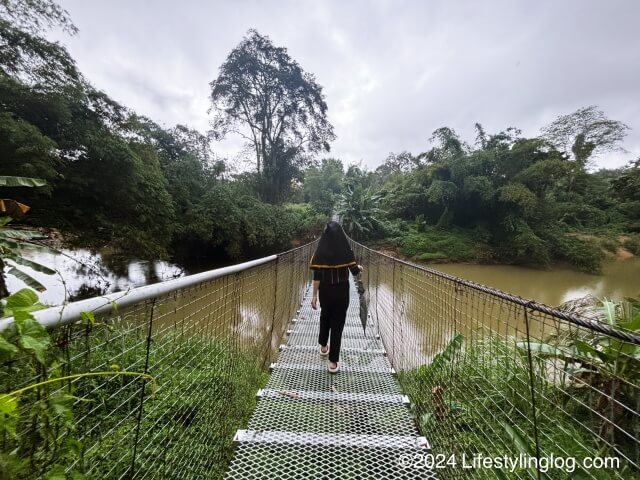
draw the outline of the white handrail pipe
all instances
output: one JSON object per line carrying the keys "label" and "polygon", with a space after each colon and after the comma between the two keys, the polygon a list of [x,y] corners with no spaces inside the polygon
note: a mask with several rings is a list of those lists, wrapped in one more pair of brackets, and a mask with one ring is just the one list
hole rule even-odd
{"label": "white handrail pipe", "polygon": [[[49,308],[32,313],[36,320],[46,328],[50,328],[72,323],[79,319],[82,312],[91,312],[99,314],[111,311],[114,302],[120,308],[155,298],[195,285],[264,264],[275,261],[278,256],[273,255],[241,263],[167,281],[109,294]],[[8,317],[0,320],[0,332],[8,328],[14,321],[13,317]]]}

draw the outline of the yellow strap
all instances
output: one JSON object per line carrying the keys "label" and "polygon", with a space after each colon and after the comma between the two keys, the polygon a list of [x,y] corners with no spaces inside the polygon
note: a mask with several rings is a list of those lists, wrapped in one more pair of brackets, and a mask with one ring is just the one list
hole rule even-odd
{"label": "yellow strap", "polygon": [[313,264],[313,254],[310,259],[309,264],[310,268],[335,268],[348,267],[353,265],[357,265],[356,261],[349,262],[351,263],[336,265],[325,265]]}

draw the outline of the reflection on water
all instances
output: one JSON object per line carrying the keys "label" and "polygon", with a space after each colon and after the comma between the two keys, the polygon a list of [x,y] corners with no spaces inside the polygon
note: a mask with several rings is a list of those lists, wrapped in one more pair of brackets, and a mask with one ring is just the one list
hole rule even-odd
{"label": "reflection on water", "polygon": [[[525,331],[524,310],[521,306],[432,275],[378,257],[369,267],[371,305],[369,309],[394,366],[402,370],[427,363],[458,334],[479,342],[489,329],[501,335],[522,338]],[[271,266],[264,266],[242,275],[217,280],[207,285],[193,287],[175,296],[169,296],[158,306],[156,328],[163,331],[179,329],[187,335],[202,331],[212,338],[234,338],[236,347],[247,349],[276,349],[287,322],[295,314],[298,290],[306,280],[306,261],[300,264],[280,262],[277,277]],[[438,270],[552,306],[589,294],[618,300],[640,294],[640,258],[607,263],[602,276],[588,275],[569,269],[538,270],[511,266],[450,264],[432,266]],[[65,251],[63,255],[31,251],[27,257],[58,270],[59,276],[48,276],[25,267],[26,271],[48,287],[41,295],[42,301],[51,305],[59,304],[71,297],[80,295],[89,296],[126,289],[182,276],[186,272],[176,264],[104,257],[86,250]],[[531,312],[529,317],[531,334],[534,338],[543,338],[558,331],[553,319]],[[7,277],[12,292],[25,285],[13,277]],[[277,305],[273,303],[273,291],[278,293]]]}
{"label": "reflection on water", "polygon": [[590,275],[566,268],[555,267],[549,270],[539,270],[516,266],[448,264],[430,265],[430,267],[455,276],[463,278],[551,306],[557,306],[567,301],[585,296],[590,294],[600,298],[605,297],[619,301],[627,297],[640,295],[640,257],[610,262],[604,265],[603,275]]}
{"label": "reflection on water", "polygon": [[[276,351],[288,321],[294,316],[299,301],[298,296],[308,277],[307,258],[288,255],[280,258],[277,275],[272,263],[250,269],[239,274],[223,277],[159,297],[155,306],[153,329],[155,334],[178,332],[189,337],[197,334],[212,338],[233,340],[235,348],[241,348],[246,351]],[[134,260],[91,253],[87,250],[64,250],[59,254],[34,250],[23,251],[23,256],[58,271],[57,275],[47,275],[26,267],[20,267],[48,288],[39,295],[42,302],[49,305],[58,305],[64,302],[129,289],[227,265],[220,258],[186,268],[168,262]],[[145,304],[137,304],[126,309],[127,322],[137,325],[148,321],[149,311]],[[9,290],[14,292],[26,286],[23,282],[11,276],[7,276]],[[274,305],[274,293],[278,294],[277,305]]]}
{"label": "reflection on water", "polygon": [[[22,266],[20,268],[43,284],[47,289],[39,295],[42,302],[49,305],[58,305],[67,300],[92,296],[118,291],[179,277],[184,275],[184,270],[177,265],[161,261],[149,261],[125,259],[118,257],[91,253],[87,250],[64,250],[61,254],[30,250],[24,250],[22,256],[57,270],[57,275],[47,275]],[[7,278],[9,290],[14,292],[26,286],[23,282],[10,275]]]}

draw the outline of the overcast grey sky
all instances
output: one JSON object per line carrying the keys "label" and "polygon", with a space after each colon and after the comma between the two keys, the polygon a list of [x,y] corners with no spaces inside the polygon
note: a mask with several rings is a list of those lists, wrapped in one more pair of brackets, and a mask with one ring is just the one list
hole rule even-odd
{"label": "overcast grey sky", "polygon": [[[627,154],[610,154],[597,159],[598,166],[615,167],[640,156],[640,2],[634,0],[570,1],[398,1],[286,0],[217,2],[201,0],[60,0],[81,32],[73,38],[59,36],[90,81],[120,102],[167,127],[182,123],[206,132],[209,124],[209,82],[216,77],[219,66],[251,27],[269,36],[276,45],[286,47],[293,58],[323,86],[331,120],[338,138],[333,144],[331,156],[372,168],[383,162],[389,152],[410,151],[416,154],[428,149],[431,132],[441,126],[453,127],[468,143],[474,140],[473,124],[480,121],[489,133],[513,126],[532,136],[558,116],[588,105],[598,105],[611,118],[625,122],[632,129],[624,143]],[[221,155],[234,157],[242,143],[233,139],[213,146]]]}

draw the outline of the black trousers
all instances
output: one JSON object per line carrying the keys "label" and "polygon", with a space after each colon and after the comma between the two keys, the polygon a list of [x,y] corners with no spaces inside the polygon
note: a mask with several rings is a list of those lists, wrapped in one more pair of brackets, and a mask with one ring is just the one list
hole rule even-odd
{"label": "black trousers", "polygon": [[329,361],[338,363],[342,334],[346,318],[346,314],[349,304],[349,283],[346,282],[338,284],[320,284],[318,292],[318,296],[321,310],[320,315],[320,322],[319,341],[320,345],[326,346],[330,336],[330,342]]}

